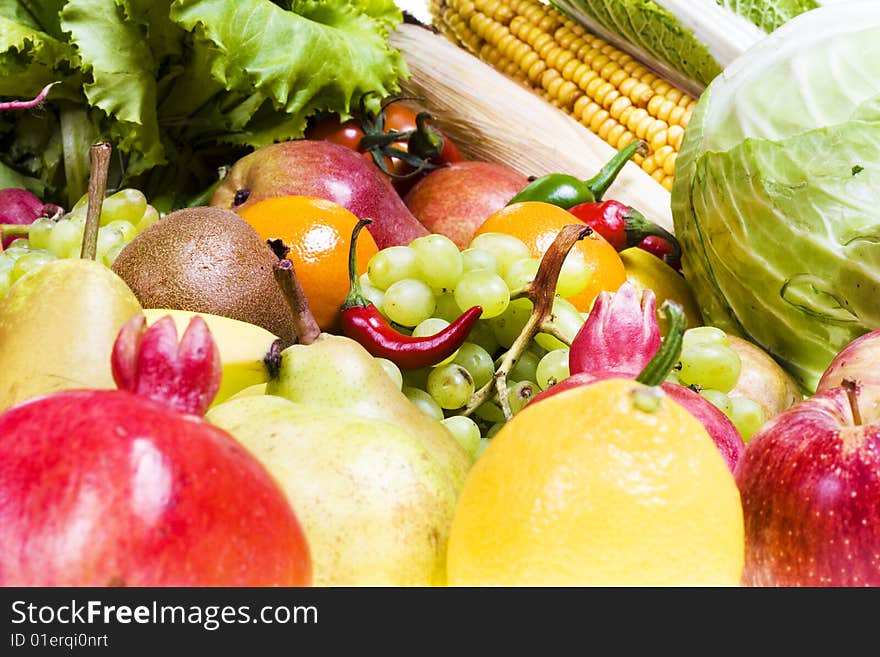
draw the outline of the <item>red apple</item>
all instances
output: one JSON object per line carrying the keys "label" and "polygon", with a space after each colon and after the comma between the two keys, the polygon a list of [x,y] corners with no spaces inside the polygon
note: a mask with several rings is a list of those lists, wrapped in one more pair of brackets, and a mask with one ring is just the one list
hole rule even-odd
{"label": "red apple", "polygon": [[33,398],[0,414],[0,586],[297,586],[311,583],[311,563],[305,536],[282,490],[258,461],[230,435],[200,418],[219,387],[220,367],[218,351],[203,320],[195,318],[178,346],[174,321],[166,317],[144,332],[144,317],[139,315],[122,328],[113,353],[113,371],[121,390],[74,390]]}
{"label": "red apple", "polygon": [[469,246],[475,232],[488,216],[503,207],[530,182],[527,177],[503,164],[479,161],[459,161],[432,171],[417,182],[404,198],[405,204],[413,214],[429,231],[447,236],[461,248]]}
{"label": "red apple", "polygon": [[736,468],[735,477],[742,496],[746,545],[743,585],[754,586],[880,586],[880,418],[880,387],[854,385],[831,388],[800,402],[770,420],[751,438]]}
{"label": "red apple", "polygon": [[880,384],[880,330],[876,330],[867,333],[853,340],[840,351],[825,370],[817,386],[817,393],[841,385],[844,379],[850,379],[859,383],[870,384]]}

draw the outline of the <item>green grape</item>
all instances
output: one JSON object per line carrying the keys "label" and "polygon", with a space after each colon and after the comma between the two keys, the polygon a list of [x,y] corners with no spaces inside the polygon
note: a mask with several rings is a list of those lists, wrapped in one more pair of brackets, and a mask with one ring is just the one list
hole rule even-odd
{"label": "green grape", "polygon": [[732,405],[731,398],[726,395],[725,393],[715,389],[705,388],[698,393],[731,419]]}
{"label": "green grape", "polygon": [[498,261],[493,253],[484,249],[476,248],[467,248],[461,252],[463,268],[463,272],[481,269],[499,273],[499,268]]}
{"label": "green grape", "polygon": [[109,247],[103,255],[102,261],[105,266],[111,267],[121,252],[127,244],[123,242],[121,242]]}
{"label": "green grape", "polygon": [[[99,228],[97,240],[95,260],[101,262],[107,266],[111,266],[115,257],[119,251],[116,247],[126,244],[125,236],[122,229],[115,225],[107,225]],[[126,221],[132,232],[134,230],[134,226]],[[113,254],[113,259],[110,258]]]}
{"label": "green grape", "polygon": [[420,278],[433,288],[445,290],[453,289],[462,274],[463,268],[462,256],[458,247],[452,240],[444,235],[434,233],[426,236],[417,238],[409,243],[409,248],[415,251],[419,268],[421,273]]}
{"label": "green grape", "polygon": [[463,311],[458,305],[452,292],[446,292],[437,295],[434,316],[445,320],[451,323],[461,315]]}
{"label": "green grape", "polygon": [[385,294],[382,290],[369,284],[364,284],[362,281],[361,286],[361,293],[369,302],[377,308],[381,309],[383,305]]}
{"label": "green grape", "polygon": [[427,377],[432,368],[428,367],[423,368],[413,369],[403,369],[402,372],[404,386],[416,388],[423,390],[426,388],[427,382]]}
{"label": "green grape", "polygon": [[474,414],[479,418],[492,423],[502,423],[506,420],[502,409],[495,401],[486,401],[474,410]]}
{"label": "green grape", "polygon": [[473,455],[474,461],[478,460],[489,446],[490,441],[490,437],[485,437],[481,439],[479,444]]}
{"label": "green grape", "polygon": [[407,398],[418,408],[428,416],[441,422],[445,417],[442,409],[427,392],[421,389],[407,386],[403,386],[402,391]]}
{"label": "green grape", "polygon": [[462,275],[456,285],[454,292],[455,301],[461,309],[467,309],[477,305],[482,307],[482,318],[489,319],[502,314],[510,302],[510,290],[504,281],[498,274],[485,270],[473,270]]}
{"label": "green grape", "polygon": [[56,221],[46,217],[40,217],[31,224],[28,238],[31,248],[44,250],[48,250],[49,237]]}
{"label": "green grape", "polygon": [[160,220],[160,215],[157,209],[151,205],[148,205],[142,217],[136,224],[136,232],[139,234]]}
{"label": "green grape", "polygon": [[106,197],[103,201],[101,210],[100,225],[104,226],[111,222],[120,220],[136,225],[143,217],[147,207],[147,200],[142,191],[132,188],[124,188]]}
{"label": "green grape", "polygon": [[490,439],[502,429],[506,421],[499,421],[494,424],[487,430],[486,435],[486,439]]}
{"label": "green grape", "polygon": [[436,367],[428,374],[426,389],[429,395],[444,409],[457,409],[465,406],[475,389],[473,379],[468,371],[463,367],[457,364],[453,363]]}
{"label": "green grape", "polygon": [[[419,323],[412,331],[412,336],[417,337],[425,337],[433,335],[441,331],[451,323],[438,317],[431,317]],[[453,354],[434,366],[444,365],[452,362],[458,351],[456,350]]]}
{"label": "green grape", "polygon": [[512,413],[515,414],[522,410],[535,394],[538,388],[537,384],[531,381],[524,380],[519,381],[508,389],[508,402]]}
{"label": "green grape", "polygon": [[15,264],[13,260],[7,257],[5,251],[0,251],[0,299],[2,299],[8,289],[12,284],[12,270]]}
{"label": "green grape", "polygon": [[752,399],[747,397],[736,396],[730,398],[731,406],[730,418],[740,433],[744,441],[747,441],[763,426],[765,419],[763,407]]}
{"label": "green grape", "polygon": [[508,374],[508,380],[513,382],[526,381],[535,381],[536,375],[536,369],[540,359],[538,355],[526,349],[522,354]]}
{"label": "green grape", "polygon": [[455,415],[444,419],[441,423],[448,429],[453,436],[469,455],[473,457],[479,447],[482,436],[479,428],[475,422],[468,417],[460,415]]}
{"label": "green grape", "polygon": [[48,251],[38,250],[32,250],[28,253],[24,254],[17,258],[11,272],[11,281],[14,282],[29,272],[39,268],[57,258]]}
{"label": "green grape", "polygon": [[[741,358],[729,345],[726,335],[721,331],[723,341],[714,341],[715,334],[700,330],[705,328],[709,329],[713,327],[700,327],[686,331],[684,335],[680,360],[681,367],[678,373],[681,382],[686,385],[697,385],[727,393],[735,387],[741,372]],[[700,331],[696,336],[691,333],[694,331]]]}
{"label": "green grape", "polygon": [[386,289],[381,308],[384,315],[392,321],[404,326],[413,327],[432,316],[436,305],[434,293],[425,282],[412,278],[407,278],[394,283]]}
{"label": "green grape", "polygon": [[533,304],[529,299],[522,298],[511,301],[504,312],[490,321],[495,338],[501,347],[510,348],[525,326],[533,310]]}
{"label": "green grape", "polygon": [[468,247],[473,248],[479,248],[490,252],[495,256],[498,266],[497,270],[499,274],[504,275],[511,264],[517,260],[531,256],[530,250],[526,244],[514,236],[497,232],[488,232],[475,236]]}
{"label": "green grape", "polygon": [[391,246],[379,251],[372,256],[368,263],[367,272],[371,284],[381,290],[385,290],[394,283],[401,280],[420,277],[416,251],[406,246]]}
{"label": "green grape", "polygon": [[484,348],[479,345],[472,342],[465,342],[460,347],[452,362],[464,367],[470,374],[473,380],[476,389],[481,388],[493,378],[495,369],[492,357]]}
{"label": "green grape", "polygon": [[510,290],[517,290],[523,288],[533,281],[540,265],[541,260],[534,258],[522,258],[510,264],[505,273],[504,280]]}
{"label": "green grape", "polygon": [[18,258],[31,252],[29,241],[26,239],[17,239],[12,242],[10,246],[1,252],[3,256],[13,262],[17,260]]}
{"label": "green grape", "polygon": [[473,326],[467,339],[471,342],[481,347],[490,354],[495,354],[500,347],[491,324],[496,319],[490,320],[483,320],[481,319]]}
{"label": "green grape", "polygon": [[570,376],[569,367],[569,349],[564,348],[548,351],[540,360],[536,368],[535,379],[541,389],[545,390]]}
{"label": "green grape", "polygon": [[683,340],[693,345],[703,345],[728,344],[727,335],[723,330],[712,326],[700,326],[687,329],[684,334]]}
{"label": "green grape", "polygon": [[51,230],[46,248],[58,258],[74,258],[80,255],[83,236],[83,225],[71,218],[62,219],[55,223]]}
{"label": "green grape", "polygon": [[576,251],[571,251],[564,260],[560,270],[557,282],[556,293],[562,297],[570,297],[579,293],[585,289],[590,282],[592,277],[592,273],[581,253]]}
{"label": "green grape", "polygon": [[396,384],[399,389],[403,387],[403,376],[399,367],[393,361],[380,357],[374,358],[382,367],[391,380]]}
{"label": "green grape", "polygon": [[[555,297],[551,317],[551,322],[556,328],[570,343],[584,324],[584,319],[574,306],[566,300],[560,297]],[[548,350],[567,348],[566,344],[555,337],[544,333],[537,333],[534,339],[541,346]]]}
{"label": "green grape", "polygon": [[88,202],[88,194],[83,194],[77,201],[70,210],[70,213],[78,213],[84,216],[87,210]]}
{"label": "green grape", "polygon": [[98,233],[100,234],[101,230],[114,230],[119,232],[124,243],[127,243],[133,240],[138,234],[136,226],[131,222],[123,220],[114,220],[101,226]]}

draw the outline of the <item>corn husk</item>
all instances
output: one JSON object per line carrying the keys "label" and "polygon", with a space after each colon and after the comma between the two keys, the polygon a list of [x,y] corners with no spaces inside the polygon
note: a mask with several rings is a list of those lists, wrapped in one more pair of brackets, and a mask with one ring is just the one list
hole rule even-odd
{"label": "corn husk", "polygon": [[[468,159],[500,162],[528,176],[557,172],[570,174],[585,179],[591,178],[617,152],[610,145],[566,113],[550,104],[530,89],[507,77],[465,50],[427,28],[411,24],[402,24],[391,36],[391,44],[402,52],[412,76],[401,81],[403,92],[419,99],[414,104],[427,109],[432,115],[437,126],[452,139]],[[669,192],[633,162],[626,165],[605,196],[635,207],[653,221],[668,230],[673,231]]]}

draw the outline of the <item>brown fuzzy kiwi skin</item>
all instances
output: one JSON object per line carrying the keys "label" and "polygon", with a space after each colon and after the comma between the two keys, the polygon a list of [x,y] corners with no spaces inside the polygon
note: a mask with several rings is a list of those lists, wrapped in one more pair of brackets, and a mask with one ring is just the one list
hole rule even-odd
{"label": "brown fuzzy kiwi skin", "polygon": [[208,313],[229,317],[261,326],[290,344],[296,341],[292,315],[272,272],[277,257],[251,226],[235,212],[215,207],[200,206],[177,210],[167,215],[141,233],[120,252],[111,269],[131,287],[144,308],[166,308]]}

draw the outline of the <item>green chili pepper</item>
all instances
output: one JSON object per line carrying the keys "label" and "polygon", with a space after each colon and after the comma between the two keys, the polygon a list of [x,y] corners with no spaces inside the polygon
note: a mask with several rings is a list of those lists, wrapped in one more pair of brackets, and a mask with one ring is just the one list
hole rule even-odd
{"label": "green chili pepper", "polygon": [[582,203],[601,201],[602,196],[615,179],[626,163],[638,152],[644,153],[646,146],[645,142],[636,140],[632,142],[622,149],[591,179],[583,181],[573,175],[558,173],[549,174],[536,178],[512,198],[507,205],[525,201],[539,201],[553,204],[566,209]]}

